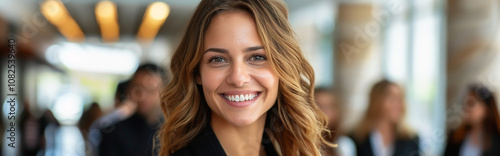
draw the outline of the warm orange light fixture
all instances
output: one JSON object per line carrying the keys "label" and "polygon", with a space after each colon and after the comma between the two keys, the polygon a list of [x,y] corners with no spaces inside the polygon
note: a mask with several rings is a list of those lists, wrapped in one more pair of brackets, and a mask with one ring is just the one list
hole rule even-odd
{"label": "warm orange light fixture", "polygon": [[85,36],[81,29],[71,16],[67,10],[62,2],[58,0],[47,0],[41,4],[40,9],[42,13],[46,18],[49,22],[56,26],[63,36],[64,36],[70,41],[76,42],[84,40]]}
{"label": "warm orange light fixture", "polygon": [[117,18],[117,9],[116,4],[110,1],[100,1],[96,6],[95,10],[96,18],[100,28],[103,41],[111,42],[113,41],[117,41],[119,38],[119,26]]}
{"label": "warm orange light fixture", "polygon": [[141,25],[140,25],[137,37],[140,40],[153,40],[161,27],[168,16],[170,12],[170,8],[166,3],[162,2],[155,2],[151,4],[150,4],[146,10]]}

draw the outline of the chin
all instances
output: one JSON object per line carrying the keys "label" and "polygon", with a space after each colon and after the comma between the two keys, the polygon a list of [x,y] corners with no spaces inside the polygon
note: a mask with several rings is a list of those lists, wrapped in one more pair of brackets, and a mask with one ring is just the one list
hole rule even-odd
{"label": "chin", "polygon": [[238,115],[234,116],[229,116],[226,118],[225,116],[225,120],[229,123],[236,127],[243,127],[248,126],[255,122],[260,118],[258,117],[252,117],[241,115]]}

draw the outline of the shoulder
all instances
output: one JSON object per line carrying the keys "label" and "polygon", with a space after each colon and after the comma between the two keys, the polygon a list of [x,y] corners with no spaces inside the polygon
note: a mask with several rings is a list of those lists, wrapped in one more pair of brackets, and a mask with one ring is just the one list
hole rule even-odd
{"label": "shoulder", "polygon": [[108,128],[125,119],[122,114],[118,111],[113,111],[113,112],[106,115],[98,119],[92,123],[92,127],[95,128],[101,129],[106,128]]}
{"label": "shoulder", "polygon": [[[355,133],[349,135],[350,139],[354,145],[355,155],[372,155],[372,151],[370,135],[367,136],[363,138],[357,138],[355,134]],[[342,146],[339,139],[339,147]]]}
{"label": "shoulder", "polygon": [[127,118],[122,120],[113,120],[115,121],[105,119],[101,121],[98,122],[100,122],[98,128],[100,131],[102,135],[102,140],[109,139],[116,141],[116,139],[127,138],[129,138],[131,134],[136,132],[138,126],[139,127],[143,125],[137,124],[137,117],[133,116],[131,116]]}
{"label": "shoulder", "polygon": [[[336,140],[340,142],[342,138],[346,138],[350,140],[348,141],[352,141],[352,143],[356,146],[361,146],[366,144],[369,145],[370,141],[370,135],[367,136],[362,138],[357,137],[355,133],[350,133],[352,134],[347,135],[347,137],[344,136],[344,137],[341,136]],[[345,140],[347,139],[342,139]]]}
{"label": "shoulder", "polygon": [[488,150],[484,151],[483,155],[500,155],[500,148],[496,148],[499,147],[500,147],[500,136],[499,134],[495,134],[491,136],[491,140],[492,139],[490,143],[490,146]]}
{"label": "shoulder", "polygon": [[103,121],[108,123],[110,124],[104,124],[105,127],[104,128],[128,128],[132,127],[136,128],[138,126],[142,126],[146,125],[145,119],[138,114],[137,113],[132,115],[128,117],[125,117],[121,114],[117,113],[109,116],[110,117],[106,119],[104,119],[108,121]]}

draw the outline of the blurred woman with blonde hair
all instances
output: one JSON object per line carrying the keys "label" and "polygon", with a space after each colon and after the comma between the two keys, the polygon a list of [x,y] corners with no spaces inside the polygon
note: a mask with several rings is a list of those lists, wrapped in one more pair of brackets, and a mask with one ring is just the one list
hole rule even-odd
{"label": "blurred woman with blonde hair", "polygon": [[373,156],[371,155],[382,156],[419,155],[419,138],[406,127],[404,123],[404,115],[406,111],[404,100],[405,101],[403,89],[395,83],[385,80],[383,80],[376,83],[371,89],[369,97],[369,104],[364,117],[359,125],[354,132],[353,137],[356,147],[358,156]]}
{"label": "blurred woman with blonde hair", "polygon": [[286,5],[280,0],[202,0],[195,11],[188,25],[186,32],[172,58],[170,66],[173,78],[162,94],[162,105],[165,121],[159,132],[160,146],[159,155],[283,155],[290,156],[297,155],[320,156],[322,145],[330,145],[322,136],[326,130],[326,117],[314,103],[314,71],[302,54],[289,23]]}
{"label": "blurred woman with blonde hair", "polygon": [[342,128],[343,114],[344,110],[340,103],[336,102],[338,101],[333,91],[327,88],[317,87],[315,90],[315,98],[316,102],[319,107],[325,114],[328,118],[328,127],[332,135],[326,135],[326,140],[332,142],[336,143],[338,146],[334,148],[329,147],[325,146],[324,149],[324,156],[355,156],[356,154],[354,142],[348,137],[343,134]]}

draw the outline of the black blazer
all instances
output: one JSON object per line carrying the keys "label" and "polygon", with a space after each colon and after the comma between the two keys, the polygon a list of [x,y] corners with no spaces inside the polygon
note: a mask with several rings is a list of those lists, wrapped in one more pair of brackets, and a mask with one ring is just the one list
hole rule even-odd
{"label": "black blazer", "polygon": [[[208,156],[206,155],[215,156],[227,156],[221,145],[214,132],[210,124],[206,124],[205,128],[203,128],[201,132],[185,147],[173,153],[171,156]],[[262,144],[267,156],[277,156],[276,152],[271,141],[265,132],[264,132],[262,140]]]}
{"label": "black blazer", "polygon": [[[397,139],[394,143],[394,152],[393,156],[419,156],[420,154],[419,141],[419,137],[417,136],[411,139]],[[356,151],[358,156],[374,156],[373,150],[371,144],[371,140],[369,136],[367,138],[362,141],[357,140],[352,137],[355,143],[356,147]]]}
{"label": "black blazer", "polygon": [[148,125],[146,119],[136,113],[127,119],[105,128],[102,132],[102,140],[99,146],[99,156],[149,156],[153,155],[153,141],[155,133],[160,123],[154,126]]}
{"label": "black blazer", "polygon": [[[453,133],[451,133],[448,137],[448,139],[445,151],[444,156],[458,156],[462,147],[464,140],[461,141],[456,143],[452,142],[451,139],[450,139]],[[500,136],[498,135],[494,135],[496,136],[491,137],[492,140],[490,148],[488,150],[482,151],[482,156],[499,156],[500,154]]]}

